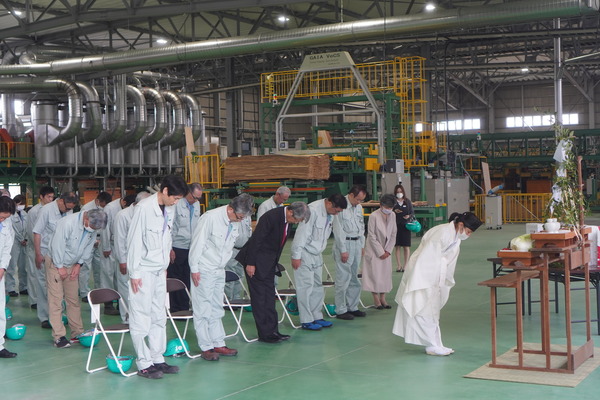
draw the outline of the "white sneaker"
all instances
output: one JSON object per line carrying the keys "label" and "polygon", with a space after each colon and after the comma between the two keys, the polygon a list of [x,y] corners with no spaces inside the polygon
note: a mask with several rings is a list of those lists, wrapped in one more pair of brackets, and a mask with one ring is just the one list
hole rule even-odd
{"label": "white sneaker", "polygon": [[431,346],[426,348],[426,353],[427,355],[438,356],[447,356],[453,353],[453,350],[448,348],[442,347]]}

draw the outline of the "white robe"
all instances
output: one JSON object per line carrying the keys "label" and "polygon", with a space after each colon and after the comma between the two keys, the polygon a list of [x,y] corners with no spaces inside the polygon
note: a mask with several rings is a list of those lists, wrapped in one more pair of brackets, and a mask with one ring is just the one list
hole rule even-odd
{"label": "white robe", "polygon": [[455,285],[454,272],[460,248],[460,241],[457,237],[455,224],[453,222],[434,227],[425,234],[418,248],[411,257],[406,268],[395,299],[399,306],[397,310],[393,329],[393,333],[404,338],[406,343],[428,346],[442,346],[439,324],[440,311],[447,302],[450,290]]}

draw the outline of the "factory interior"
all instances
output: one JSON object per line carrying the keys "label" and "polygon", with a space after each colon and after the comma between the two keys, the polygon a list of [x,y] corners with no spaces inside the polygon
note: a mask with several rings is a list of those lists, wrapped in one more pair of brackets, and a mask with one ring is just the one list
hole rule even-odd
{"label": "factory interior", "polygon": [[[413,399],[589,399],[596,395],[599,369],[592,369],[574,385],[560,383],[594,360],[594,342],[600,342],[599,247],[600,201],[600,55],[600,0],[591,0],[101,0],[0,0],[0,183],[13,197],[23,193],[29,207],[37,204],[39,187],[51,186],[58,194],[75,190],[83,206],[105,190],[115,199],[156,187],[167,174],[203,185],[202,213],[227,204],[242,192],[254,196],[256,208],[281,186],[291,188],[290,200],[310,203],[338,193],[345,195],[354,184],[366,186],[365,221],[379,206],[379,199],[401,182],[422,228],[411,236],[413,254],[428,230],[445,223],[452,213],[473,212],[484,224],[461,247],[449,301],[441,312],[442,337],[456,352],[448,357],[430,357],[391,332],[397,305],[393,300],[404,274],[392,269],[391,311],[375,309],[370,292],[362,291],[360,307],[368,316],[350,321],[337,320],[326,306],[334,303],[334,288],[325,287],[325,309],[334,326],[317,333],[296,328],[299,320],[277,302],[281,331],[293,338],[275,345],[245,340],[256,336],[252,312],[225,312],[224,323],[228,345],[239,350],[238,356],[211,363],[184,355],[167,361],[182,368],[180,373],[153,382],[104,370],[87,373],[88,348],[81,345],[56,350],[24,295],[7,300],[12,314],[6,328],[20,322],[29,328],[23,340],[7,340],[6,346],[19,355],[15,360],[0,360],[0,386],[7,397],[24,399],[179,398],[195,396],[205,399],[390,399],[398,396]],[[465,377],[480,367],[522,343],[545,343],[545,328],[551,335],[552,345],[567,346],[565,366],[540,367],[544,382]],[[560,243],[543,237],[558,179],[567,180],[584,202],[572,223],[562,220],[566,235]],[[541,234],[528,258],[507,255],[514,237]],[[560,140],[568,140],[578,165],[564,177],[555,154]],[[323,281],[336,281],[332,237],[322,256],[327,267]],[[536,263],[547,269],[552,262],[572,266],[561,273],[537,271],[529,281],[524,270]],[[103,337],[93,351],[92,363],[101,367],[108,351]],[[193,328],[186,333],[191,355],[199,352]],[[84,326],[92,329],[89,304],[81,304]],[[567,249],[554,259],[543,241]],[[290,240],[279,261],[291,269]],[[135,354],[126,335],[121,354]],[[294,284],[284,275],[277,287],[289,288]],[[167,321],[167,339],[177,334]],[[244,335],[236,330],[239,315]]]}

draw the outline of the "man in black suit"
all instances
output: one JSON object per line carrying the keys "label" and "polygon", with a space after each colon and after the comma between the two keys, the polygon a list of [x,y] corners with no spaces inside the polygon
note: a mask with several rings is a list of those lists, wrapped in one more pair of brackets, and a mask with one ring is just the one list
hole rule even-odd
{"label": "man in black suit", "polygon": [[278,316],[275,307],[275,294],[274,279],[276,268],[292,224],[301,222],[310,218],[310,210],[305,202],[295,202],[286,207],[279,207],[271,210],[262,215],[251,238],[242,248],[235,259],[244,266],[249,288],[253,313],[260,341],[268,343],[277,343],[283,340],[287,340],[291,336],[281,334],[278,330]]}

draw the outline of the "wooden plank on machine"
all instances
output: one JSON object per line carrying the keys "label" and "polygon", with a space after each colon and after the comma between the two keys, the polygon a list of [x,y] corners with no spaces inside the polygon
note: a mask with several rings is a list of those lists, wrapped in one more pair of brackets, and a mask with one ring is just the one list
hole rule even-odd
{"label": "wooden plank on machine", "polygon": [[184,127],[184,132],[186,144],[186,155],[188,156],[192,156],[192,152],[196,151],[191,127],[187,126]]}
{"label": "wooden plank on machine", "polygon": [[324,180],[329,178],[329,156],[322,154],[318,155],[273,155],[255,156],[229,157],[224,164],[224,179],[226,182],[249,181],[259,181],[288,179],[311,180]]}

